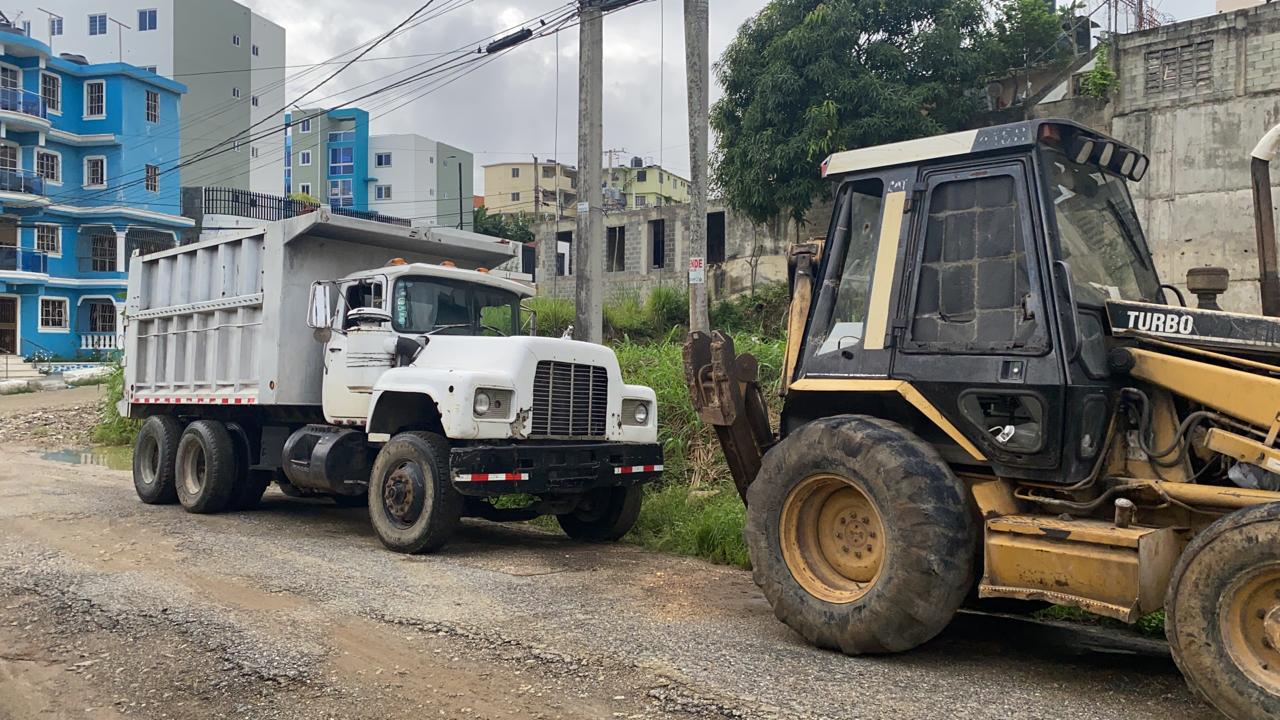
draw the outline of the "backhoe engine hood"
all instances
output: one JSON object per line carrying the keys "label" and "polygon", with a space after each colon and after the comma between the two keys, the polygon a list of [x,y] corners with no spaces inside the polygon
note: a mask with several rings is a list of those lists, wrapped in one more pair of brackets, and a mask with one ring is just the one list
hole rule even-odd
{"label": "backhoe engine hood", "polygon": [[1234,313],[1230,312],[1126,301],[1107,301],[1108,321],[1114,336],[1148,337],[1181,344],[1207,348],[1230,354],[1265,355],[1280,361],[1280,318]]}

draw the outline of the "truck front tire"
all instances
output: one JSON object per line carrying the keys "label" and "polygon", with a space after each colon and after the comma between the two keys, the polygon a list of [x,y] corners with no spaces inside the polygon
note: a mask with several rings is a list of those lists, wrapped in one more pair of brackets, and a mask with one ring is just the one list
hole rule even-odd
{"label": "truck front tire", "polygon": [[437,550],[445,544],[459,525],[464,503],[463,499],[451,485],[449,474],[450,447],[442,436],[428,432],[413,431],[397,434],[382,448],[374,462],[369,484],[368,505],[371,522],[380,540],[390,550],[405,553],[422,553]]}
{"label": "truck front tire", "polygon": [[175,485],[175,458],[183,426],[174,418],[166,415],[154,415],[146,419],[139,430],[134,443],[133,464],[133,481],[138,496],[145,504],[170,504],[178,501]]}
{"label": "truck front tire", "polygon": [[179,501],[188,512],[202,514],[217,513],[227,508],[236,485],[238,471],[233,441],[225,425],[217,421],[197,420],[189,424],[179,440],[176,457],[175,485]]}
{"label": "truck front tire", "polygon": [[762,588],[777,617],[815,645],[852,654],[902,652],[930,640],[947,625],[972,587],[978,531],[965,487],[930,445],[896,423],[872,417],[847,415],[820,419],[802,426],[766,453],[760,472],[748,490],[745,535],[756,583]]}
{"label": "truck front tire", "polygon": [[571,539],[588,542],[602,542],[619,540],[628,533],[637,520],[642,502],[643,491],[641,485],[599,488],[588,493],[573,512],[557,515],[558,524]]}

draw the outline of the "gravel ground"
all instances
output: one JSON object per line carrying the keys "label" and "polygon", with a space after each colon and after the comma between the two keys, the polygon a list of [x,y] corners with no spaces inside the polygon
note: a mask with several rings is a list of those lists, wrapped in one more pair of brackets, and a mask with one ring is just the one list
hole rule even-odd
{"label": "gravel ground", "polygon": [[178,506],[145,506],[136,501],[127,472],[41,460],[42,450],[18,447],[6,433],[0,451],[0,717],[291,718],[349,717],[606,718],[744,717],[755,718],[1157,718],[1167,720],[1215,717],[1190,694],[1169,659],[1078,652],[1009,621],[963,618],[931,644],[903,656],[850,658],[811,648],[776,620],[745,572],[623,545],[587,546],[532,528],[469,522],[456,541],[437,555],[406,557],[384,551],[373,535],[363,511],[269,493],[259,511],[211,516],[186,515]]}
{"label": "gravel ground", "polygon": [[89,430],[97,418],[101,392],[97,385],[61,390],[0,396],[0,441],[41,447],[56,448],[80,447],[90,444]]}

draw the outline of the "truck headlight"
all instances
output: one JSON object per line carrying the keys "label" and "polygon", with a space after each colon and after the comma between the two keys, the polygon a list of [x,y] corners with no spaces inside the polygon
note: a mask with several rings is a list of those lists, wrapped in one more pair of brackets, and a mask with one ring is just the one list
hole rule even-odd
{"label": "truck headlight", "polygon": [[475,415],[479,416],[483,416],[487,414],[491,407],[491,399],[488,393],[483,390],[478,390],[475,394],[473,408]]}
{"label": "truck headlight", "polygon": [[651,416],[651,410],[649,401],[637,399],[624,399],[622,405],[622,424],[629,426],[647,426]]}

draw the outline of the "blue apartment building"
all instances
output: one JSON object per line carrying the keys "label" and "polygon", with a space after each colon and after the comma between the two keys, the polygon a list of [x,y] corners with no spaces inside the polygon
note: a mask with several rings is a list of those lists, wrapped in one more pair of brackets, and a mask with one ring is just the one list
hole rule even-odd
{"label": "blue apartment building", "polygon": [[286,193],[301,192],[312,196],[334,207],[363,211],[369,210],[369,184],[371,180],[369,168],[369,114],[359,108],[341,108],[332,110],[306,109],[285,115],[289,131],[285,161]]}
{"label": "blue apartment building", "polygon": [[46,44],[0,26],[0,355],[95,359],[118,349],[128,259],[135,251],[152,252],[176,245],[178,231],[194,224],[180,214],[180,187],[175,167],[179,160],[179,108],[184,85],[135,66],[120,63],[86,64],[77,57],[55,57]]}

